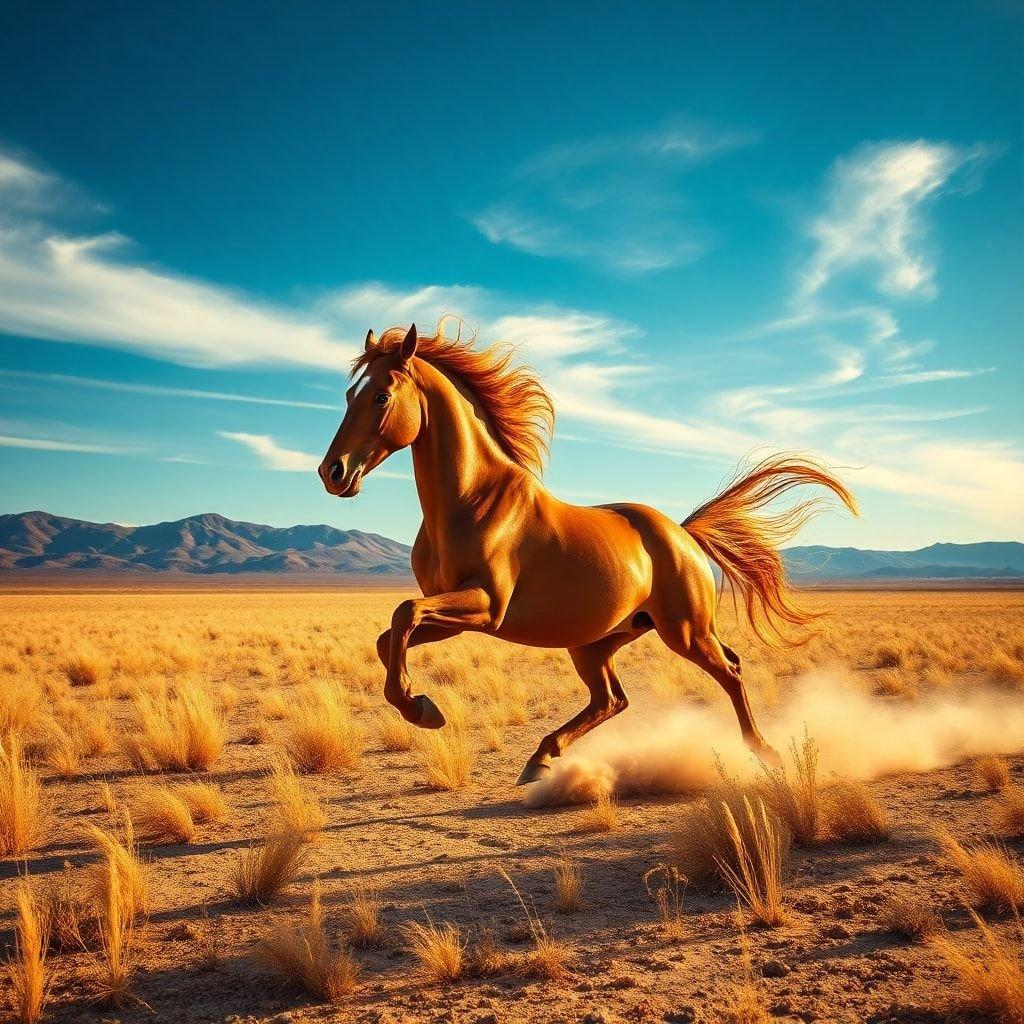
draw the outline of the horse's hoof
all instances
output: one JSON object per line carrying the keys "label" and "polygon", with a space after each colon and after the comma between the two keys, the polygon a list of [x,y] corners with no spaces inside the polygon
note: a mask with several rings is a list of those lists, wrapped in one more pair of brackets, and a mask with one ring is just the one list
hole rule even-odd
{"label": "horse's hoof", "polygon": [[552,770],[549,764],[533,762],[529,762],[524,768],[517,782],[518,787],[543,780],[550,775]]}
{"label": "horse's hoof", "polygon": [[754,752],[765,767],[776,770],[784,768],[784,764],[783,760],[777,751],[771,746],[765,745]]}
{"label": "horse's hoof", "polygon": [[441,729],[446,723],[445,717],[431,699],[425,695],[420,695],[413,698],[413,704],[415,711],[415,716],[412,721],[416,726],[427,729]]}

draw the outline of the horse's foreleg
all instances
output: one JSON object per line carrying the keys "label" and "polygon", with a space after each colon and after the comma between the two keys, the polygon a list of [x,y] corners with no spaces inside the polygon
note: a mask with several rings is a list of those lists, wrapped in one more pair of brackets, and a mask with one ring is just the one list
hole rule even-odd
{"label": "horse's foreleg", "polygon": [[628,701],[614,667],[614,653],[634,636],[627,634],[608,637],[587,646],[568,650],[574,665],[590,694],[590,700],[586,708],[562,726],[545,736],[527,763],[517,783],[522,785],[540,780],[551,771],[551,761],[560,756],[569,745],[605,721],[626,709]]}
{"label": "horse's foreleg", "polygon": [[[422,627],[414,631],[407,643],[408,648],[442,641],[459,635],[463,630],[440,627]],[[387,674],[390,663],[391,629],[387,629],[378,636],[376,646],[378,656]],[[397,693],[385,683],[385,698],[400,711],[403,703],[412,700],[406,678],[402,682],[401,690]]]}
{"label": "horse's foreleg", "polygon": [[[434,703],[425,695],[412,696],[408,683],[406,652],[415,643],[444,639],[467,629],[486,629],[494,620],[495,602],[483,587],[474,587],[426,598],[403,601],[393,612],[391,629],[378,640],[378,652],[385,661],[380,645],[386,636],[388,645],[386,664],[385,696],[411,724],[426,728],[441,728],[446,721]],[[423,641],[414,639],[420,632],[426,636]]]}

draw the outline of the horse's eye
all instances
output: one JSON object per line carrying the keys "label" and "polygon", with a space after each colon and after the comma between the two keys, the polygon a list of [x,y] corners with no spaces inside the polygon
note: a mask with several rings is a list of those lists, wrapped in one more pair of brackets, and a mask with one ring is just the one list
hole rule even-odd
{"label": "horse's eye", "polygon": [[378,405],[385,405],[390,399],[390,394],[387,392],[378,392],[374,398],[374,403]]}

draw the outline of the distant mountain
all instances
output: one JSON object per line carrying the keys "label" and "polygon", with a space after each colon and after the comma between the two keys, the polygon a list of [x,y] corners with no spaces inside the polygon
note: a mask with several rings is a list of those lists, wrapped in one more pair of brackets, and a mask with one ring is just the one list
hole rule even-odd
{"label": "distant mountain", "polygon": [[783,552],[792,579],[797,583],[830,580],[944,579],[1024,579],[1024,544],[1016,542],[983,542],[970,544],[939,543],[912,551],[867,550],[821,546],[792,547]]}
{"label": "distant mountain", "polygon": [[[0,516],[0,571],[50,572],[72,570],[106,573],[274,574],[409,577],[411,548],[382,536],[357,530],[345,531],[324,525],[278,528],[231,520],[217,514],[200,515],[173,522],[137,527],[92,523],[35,512]],[[820,546],[793,547],[782,552],[791,576],[796,584],[829,581],[884,582],[888,580],[1024,579],[1024,543],[990,542],[973,544],[936,544],[914,551],[888,551]]]}
{"label": "distant mountain", "polygon": [[280,528],[234,521],[217,514],[206,514],[149,526],[130,527],[113,524],[97,524],[35,512],[0,516],[0,570],[37,571],[83,570],[98,573],[211,573],[342,574],[365,576],[410,576],[410,547],[379,535],[356,530],[344,531],[326,525]]}

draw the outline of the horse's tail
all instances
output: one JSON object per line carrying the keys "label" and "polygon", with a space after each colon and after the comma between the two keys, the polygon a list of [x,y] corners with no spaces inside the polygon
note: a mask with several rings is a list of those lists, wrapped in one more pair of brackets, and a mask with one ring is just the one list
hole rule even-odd
{"label": "horse's tail", "polygon": [[682,524],[705,553],[717,565],[735,593],[741,593],[749,621],[757,636],[769,643],[802,643],[810,634],[800,629],[826,613],[803,607],[789,582],[780,549],[807,521],[829,504],[829,495],[817,495],[770,514],[761,512],[769,503],[793,489],[809,484],[821,485],[839,499],[855,516],[859,514],[855,497],[825,465],[793,453],[782,453],[764,459],[746,471],[739,470],[735,478],[716,496],[693,512]]}

